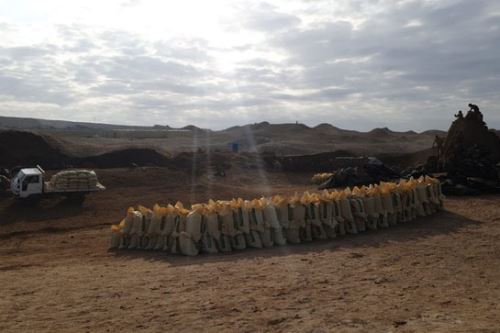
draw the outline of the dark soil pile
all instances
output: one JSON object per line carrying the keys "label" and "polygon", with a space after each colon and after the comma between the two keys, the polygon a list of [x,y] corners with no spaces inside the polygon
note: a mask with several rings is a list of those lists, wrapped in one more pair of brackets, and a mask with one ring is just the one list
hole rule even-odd
{"label": "dark soil pile", "polygon": [[[330,172],[333,170],[350,166],[363,165],[366,163],[366,159],[353,158],[351,153],[344,151],[336,151],[334,152],[321,153],[312,155],[302,155],[292,156],[276,157],[277,161],[280,165],[283,171],[296,172]],[[345,160],[343,157],[349,158]]]}
{"label": "dark soil pile", "polygon": [[153,149],[137,148],[127,149],[114,151],[95,156],[91,156],[75,160],[75,164],[83,167],[102,168],[133,167],[134,166],[158,166],[167,167],[172,165],[170,159]]}
{"label": "dark soil pile", "polygon": [[[153,149],[139,148],[133,148],[129,149],[119,150],[99,155],[86,157],[76,160],[75,165],[92,168],[109,168],[132,167],[166,167],[173,170],[177,170],[192,173],[199,175],[207,171],[208,166],[207,163],[208,160],[206,152],[182,152],[173,157],[166,156]],[[212,167],[223,165],[228,156],[220,156],[214,153],[210,158]]]}
{"label": "dark soil pile", "polygon": [[17,166],[34,166],[38,164],[45,168],[49,169],[64,168],[71,158],[47,142],[46,138],[30,132],[16,131],[2,131],[0,134],[0,166],[10,168]]}
{"label": "dark soil pile", "polygon": [[362,166],[342,168],[336,171],[332,177],[318,187],[320,189],[325,189],[339,187],[366,185],[397,179],[400,175],[377,160],[375,163],[371,162],[371,161]]}
{"label": "dark soil pile", "polygon": [[429,158],[435,154],[435,149],[431,148],[419,151],[408,153],[393,153],[379,154],[375,156],[381,160],[384,164],[401,169],[425,164]]}

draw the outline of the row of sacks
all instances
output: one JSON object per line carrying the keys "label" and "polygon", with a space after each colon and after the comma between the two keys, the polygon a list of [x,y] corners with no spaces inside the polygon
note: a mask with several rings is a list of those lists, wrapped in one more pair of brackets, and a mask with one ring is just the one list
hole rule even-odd
{"label": "row of sacks", "polygon": [[398,183],[382,182],[377,185],[349,188],[342,191],[325,191],[318,193],[305,192],[300,196],[296,194],[290,197],[278,196],[251,200],[235,199],[228,201],[210,201],[205,204],[194,204],[189,211],[180,203],[165,206],[155,205],[152,210],[142,206],[128,209],[127,216],[118,224],[112,226],[110,249],[136,249],[165,251],[170,253],[194,256],[200,253],[217,253],[250,248],[263,248],[320,240],[333,239],[339,236],[387,227],[410,221],[418,217],[431,215],[443,207],[443,199],[439,181],[429,177],[422,177],[417,180],[402,180]]}

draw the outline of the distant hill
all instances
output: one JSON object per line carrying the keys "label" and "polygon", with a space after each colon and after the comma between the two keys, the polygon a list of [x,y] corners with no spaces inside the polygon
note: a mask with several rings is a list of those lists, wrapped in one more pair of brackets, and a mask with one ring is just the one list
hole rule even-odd
{"label": "distant hill", "polygon": [[84,156],[104,154],[115,150],[139,148],[144,149],[154,149],[166,153],[174,153],[199,150],[226,151],[233,142],[239,144],[239,152],[267,152],[282,155],[301,155],[343,150],[359,155],[373,155],[379,153],[406,153],[420,151],[431,147],[435,135],[445,136],[447,132],[434,130],[417,133],[413,131],[397,132],[386,127],[364,132],[339,128],[331,124],[323,123],[313,127],[300,123],[287,123],[273,124],[266,121],[251,124],[236,126],[221,130],[209,130],[190,125],[180,128],[173,128],[167,125],[141,126],[132,126],[109,124],[12,117],[0,117],[0,129],[30,131],[48,137],[52,137],[60,143],[61,151],[74,156]]}
{"label": "distant hill", "polygon": [[389,128],[385,127],[383,128],[375,128],[367,133],[375,136],[388,136],[393,134],[396,132],[391,131]]}
{"label": "distant hill", "polygon": [[[179,130],[196,131],[206,131],[206,130],[193,125],[188,125],[183,127]],[[177,129],[171,128],[168,129],[175,130]]]}
{"label": "distant hill", "polygon": [[141,126],[122,125],[101,123],[79,122],[56,120],[52,120],[33,118],[10,117],[0,116],[0,129],[6,129],[41,130],[49,129],[70,130],[130,130],[164,130],[169,131],[188,130],[192,131],[196,130],[201,131],[205,130],[192,125],[189,125],[179,129],[171,127],[167,125]]}
{"label": "distant hill", "polygon": [[99,123],[77,122],[57,120],[51,120],[32,118],[8,117],[0,116],[0,128],[5,129],[102,129],[110,129],[108,130],[124,128],[145,128],[138,126],[134,126],[116,125]]}
{"label": "distant hill", "polygon": [[[208,130],[192,125],[188,125],[181,128],[176,128],[166,125],[140,126],[125,125],[101,123],[81,122],[58,120],[52,120],[36,118],[29,118],[0,116],[0,129],[22,129],[26,130],[49,129],[74,129],[121,130],[119,129],[130,130],[188,130],[192,131],[196,130],[201,131]],[[445,135],[446,131],[436,130],[429,130],[419,133],[413,131],[399,132],[393,131],[386,127],[382,128],[376,128],[367,132],[361,132],[354,130],[341,129],[328,123],[321,123],[314,127],[310,127],[301,123],[290,123],[272,124],[266,121],[258,123],[236,126],[214,132],[229,133],[249,128],[253,131],[274,130],[297,131],[295,130],[313,131],[332,134],[348,134],[363,133],[379,135],[396,134],[400,134],[415,135],[419,134],[430,135]],[[498,134],[500,131],[492,129]]]}

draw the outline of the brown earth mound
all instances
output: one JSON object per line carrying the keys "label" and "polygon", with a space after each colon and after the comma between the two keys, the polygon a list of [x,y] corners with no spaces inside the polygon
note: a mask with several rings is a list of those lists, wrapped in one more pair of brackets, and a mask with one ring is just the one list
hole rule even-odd
{"label": "brown earth mound", "polygon": [[20,165],[31,166],[39,164],[46,168],[52,169],[57,168],[63,168],[68,162],[70,157],[65,154],[48,142],[48,138],[43,137],[30,132],[14,131],[2,131],[0,134],[0,160],[1,166],[9,168]]}
{"label": "brown earth mound", "polygon": [[191,173],[198,175],[205,173],[210,167],[216,171],[228,169],[232,162],[238,163],[238,161],[228,162],[241,155],[236,155],[228,153],[214,153],[208,154],[202,151],[192,152],[183,152],[176,155],[174,157],[166,156],[153,149],[141,148],[131,148],[129,149],[119,150],[99,155],[82,158],[76,161],[75,164],[82,167],[103,168],[138,167],[166,167],[170,169]]}
{"label": "brown earth mound", "polygon": [[85,157],[77,160],[75,164],[85,167],[108,168],[126,167],[135,166],[162,166],[166,167],[171,166],[171,162],[169,158],[152,149],[140,148],[133,148],[129,149],[126,149],[114,151],[94,156]]}

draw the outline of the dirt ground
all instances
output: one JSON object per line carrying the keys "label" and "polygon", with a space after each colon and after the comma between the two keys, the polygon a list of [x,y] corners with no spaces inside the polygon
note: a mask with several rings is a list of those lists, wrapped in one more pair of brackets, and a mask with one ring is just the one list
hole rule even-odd
{"label": "dirt ground", "polygon": [[235,171],[220,179],[201,178],[196,181],[187,173],[152,168],[148,169],[97,170],[108,191],[90,196],[80,207],[57,199],[45,200],[36,207],[27,207],[5,198],[0,200],[0,332],[109,332],[124,331],[165,332],[222,331],[245,332],[414,332],[430,331],[461,332],[500,332],[500,196],[449,198],[445,201],[446,210],[434,216],[391,228],[340,238],[334,241],[313,243],[191,258],[155,252],[129,251],[108,252],[109,224],[119,222],[127,206],[181,200],[185,202],[204,201],[210,197],[225,199],[234,196],[249,198],[272,193],[289,193],[313,188],[308,183],[309,175],[263,174],[256,170],[243,176]]}

